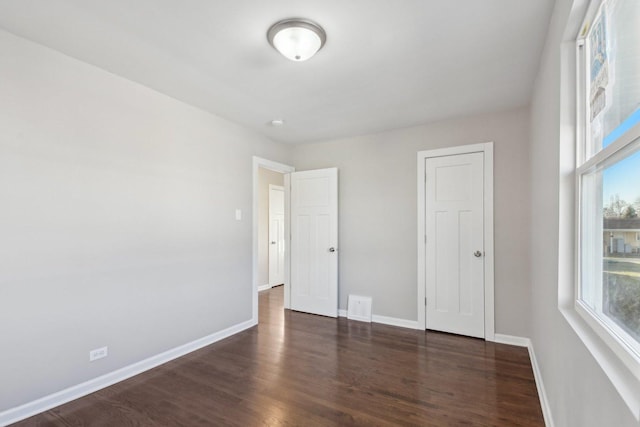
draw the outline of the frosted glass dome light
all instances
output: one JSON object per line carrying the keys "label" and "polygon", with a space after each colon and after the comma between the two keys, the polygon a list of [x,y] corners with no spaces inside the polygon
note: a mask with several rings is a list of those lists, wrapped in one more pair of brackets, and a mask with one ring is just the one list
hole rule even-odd
{"label": "frosted glass dome light", "polygon": [[322,47],[326,40],[326,34],[320,26],[308,20],[296,19],[288,19],[278,22],[271,27],[267,33],[267,37],[271,45],[283,55],[290,60],[298,62],[307,60],[317,53]]}

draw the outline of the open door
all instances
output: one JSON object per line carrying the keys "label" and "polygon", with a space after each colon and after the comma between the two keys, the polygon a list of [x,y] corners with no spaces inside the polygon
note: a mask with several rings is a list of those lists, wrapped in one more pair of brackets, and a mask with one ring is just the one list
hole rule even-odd
{"label": "open door", "polygon": [[338,192],[338,173],[337,168],[325,169],[290,173],[291,227],[290,308],[294,310],[333,317],[337,317],[338,311]]}

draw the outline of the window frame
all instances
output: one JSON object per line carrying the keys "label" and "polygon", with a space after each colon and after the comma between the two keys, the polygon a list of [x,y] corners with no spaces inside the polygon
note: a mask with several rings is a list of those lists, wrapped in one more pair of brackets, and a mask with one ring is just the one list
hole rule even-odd
{"label": "window frame", "polygon": [[[575,184],[575,257],[574,274],[575,280],[573,301],[574,309],[586,323],[633,374],[636,379],[640,380],[640,343],[633,345],[627,343],[630,339],[637,342],[611,320],[607,321],[581,299],[582,295],[583,215],[583,201],[585,196],[583,182],[583,178],[623,160],[632,154],[628,151],[640,146],[640,123],[638,123],[608,145],[589,157],[589,140],[591,133],[588,88],[587,84],[590,73],[589,38],[592,28],[590,24],[595,22],[601,17],[607,0],[592,0],[576,41],[576,153]],[[598,203],[602,204],[601,194],[595,195],[596,201],[600,195]],[[597,187],[602,192],[601,182]]]}

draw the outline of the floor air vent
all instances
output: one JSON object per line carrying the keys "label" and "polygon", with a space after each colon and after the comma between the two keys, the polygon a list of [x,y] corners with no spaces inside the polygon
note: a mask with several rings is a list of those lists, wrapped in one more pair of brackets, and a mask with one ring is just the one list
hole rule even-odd
{"label": "floor air vent", "polygon": [[368,297],[353,295],[349,295],[348,300],[348,304],[347,319],[367,322],[371,322],[372,318],[372,298]]}

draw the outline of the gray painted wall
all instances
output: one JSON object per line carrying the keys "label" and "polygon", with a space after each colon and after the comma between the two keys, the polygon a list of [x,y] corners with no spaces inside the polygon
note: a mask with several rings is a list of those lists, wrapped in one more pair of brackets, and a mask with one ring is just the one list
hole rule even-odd
{"label": "gray painted wall", "polygon": [[[252,155],[289,163],[287,148],[200,110],[99,69],[0,31],[0,335],[0,412],[248,320],[252,317]],[[89,364],[88,350],[108,345],[109,357]],[[243,209],[243,220],[235,221],[235,208]]]}
{"label": "gray painted wall", "polygon": [[[559,200],[566,201],[560,190],[561,184],[565,179],[570,188],[573,184],[572,174],[562,176],[560,152],[569,150],[567,171],[571,172],[571,152],[574,141],[569,131],[576,116],[569,115],[565,121],[561,121],[560,97],[571,85],[571,75],[565,86],[561,84],[562,71],[559,51],[564,36],[570,41],[576,33],[564,35],[573,2],[577,7],[584,1],[558,0],[556,5],[534,93],[531,120],[531,203],[532,209],[530,237],[531,247],[531,337],[549,400],[555,425],[565,427],[638,426],[628,408],[603,371],[558,309],[558,300],[569,279],[563,272],[571,268],[572,235],[570,223],[568,233],[560,235],[561,223],[573,215],[572,209],[562,212]],[[582,18],[579,11],[571,15],[572,27]],[[571,42],[567,48],[573,50]],[[598,340],[591,334],[590,339]]]}
{"label": "gray painted wall", "polygon": [[371,135],[297,146],[292,150],[296,170],[339,167],[339,305],[345,310],[349,293],[373,296],[373,314],[411,320],[417,320],[417,152],[429,149],[494,141],[495,165],[495,278],[496,300],[496,332],[528,337],[527,323],[529,283],[528,256],[529,191],[528,180],[528,109],[458,119]]}
{"label": "gray painted wall", "polygon": [[258,219],[258,272],[257,283],[259,286],[269,284],[269,184],[283,186],[284,184],[284,175],[280,173],[259,167],[258,183],[259,187],[258,192],[258,208],[259,212]]}
{"label": "gray painted wall", "polygon": [[[228,327],[251,318],[251,155],[296,165],[299,170],[335,166],[340,167],[340,306],[345,309],[347,293],[373,295],[375,314],[415,320],[416,316],[416,151],[486,141],[495,141],[496,332],[532,337],[556,426],[638,425],[613,386],[558,310],[559,236],[560,67],[559,48],[573,1],[558,0],[535,90],[531,113],[526,109],[451,120],[413,128],[296,147],[286,147],[144,87],[0,31],[0,325],[0,412]],[[110,356],[91,365],[87,360],[88,350],[108,344]],[[235,208],[243,209],[243,221],[234,221]]]}

